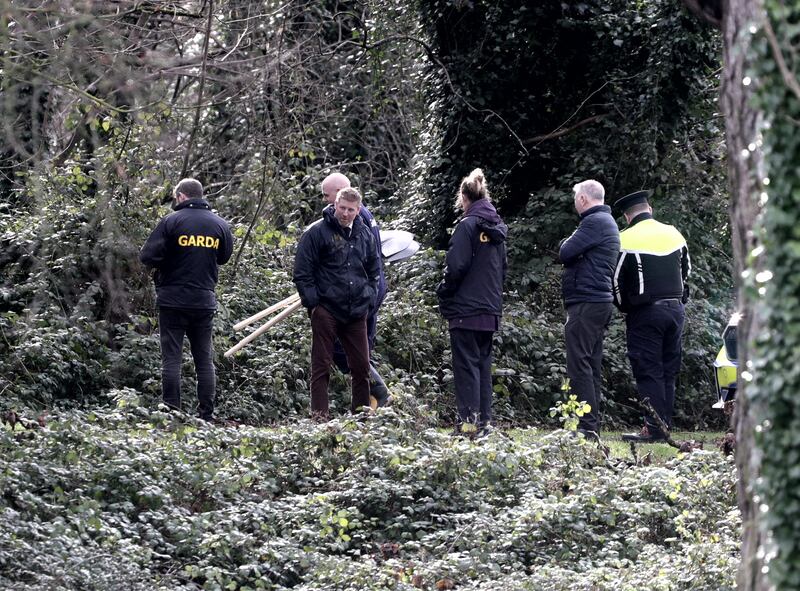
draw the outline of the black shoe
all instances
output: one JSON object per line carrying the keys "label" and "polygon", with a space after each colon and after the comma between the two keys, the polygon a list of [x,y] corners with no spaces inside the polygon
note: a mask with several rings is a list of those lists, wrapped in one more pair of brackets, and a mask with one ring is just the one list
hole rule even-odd
{"label": "black shoe", "polygon": [[478,440],[486,438],[494,432],[494,429],[489,422],[481,427],[480,426],[474,436],[474,440]]}
{"label": "black shoe", "polygon": [[578,428],[577,431],[578,434],[583,434],[584,438],[588,441],[596,441],[594,442],[600,441],[600,437],[598,432],[590,429]]}
{"label": "black shoe", "polygon": [[666,436],[662,433],[651,430],[645,425],[639,433],[622,434],[622,441],[641,443],[653,443],[666,441]]}

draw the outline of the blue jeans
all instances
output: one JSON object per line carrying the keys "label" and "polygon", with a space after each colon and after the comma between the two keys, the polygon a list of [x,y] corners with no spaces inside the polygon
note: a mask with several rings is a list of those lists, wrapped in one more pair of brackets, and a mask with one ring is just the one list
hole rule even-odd
{"label": "blue jeans", "polygon": [[162,390],[164,403],[174,408],[181,409],[181,394],[180,389],[183,341],[187,335],[195,366],[197,382],[198,414],[203,420],[210,420],[213,416],[215,393],[215,370],[213,362],[213,354],[212,337],[214,310],[197,310],[160,307],[159,312],[159,325],[162,361]]}

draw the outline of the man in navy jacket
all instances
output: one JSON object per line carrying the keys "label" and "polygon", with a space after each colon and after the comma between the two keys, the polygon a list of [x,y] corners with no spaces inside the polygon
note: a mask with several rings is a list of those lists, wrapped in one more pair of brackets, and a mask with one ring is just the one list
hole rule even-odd
{"label": "man in navy jacket", "polygon": [[334,344],[337,339],[341,342],[348,359],[352,380],[352,410],[369,405],[370,384],[369,379],[370,370],[366,320],[369,312],[375,307],[380,269],[380,263],[371,231],[363,223],[359,214],[361,196],[354,188],[344,188],[339,191],[334,204],[325,208],[322,219],[308,227],[299,241],[295,261],[293,279],[303,306],[308,309],[311,318],[312,334],[311,369],[311,414],[320,419],[327,419],[329,410],[328,387],[330,366],[333,359]]}
{"label": "man in navy jacket", "polygon": [[[372,233],[380,266],[377,299],[375,306],[367,315],[367,332],[370,355],[370,395],[374,398],[378,406],[383,406],[389,402],[389,392],[372,359],[372,354],[374,350],[377,330],[378,311],[387,293],[387,286],[382,263],[380,227],[374,217],[362,201],[359,213],[362,222]],[[351,187],[350,179],[342,173],[335,172],[330,174],[322,181],[321,188],[325,202],[329,205],[334,204],[338,190]],[[333,362],[342,373],[350,373],[347,357],[341,343],[337,340],[335,344]]]}
{"label": "man in navy jacket", "polygon": [[216,308],[215,286],[218,280],[218,265],[226,263],[232,257],[233,239],[228,223],[212,211],[207,201],[203,200],[203,188],[200,182],[189,177],[180,181],[174,191],[174,212],[163,218],[146,241],[140,253],[140,262],[157,270],[154,276],[159,310],[159,327],[162,357],[162,389],[164,402],[171,407],[180,408],[180,376],[184,335],[188,337],[197,377],[198,415],[205,420],[212,420],[216,385],[212,343],[213,318]]}
{"label": "man in navy jacket", "polygon": [[613,277],[620,245],[619,230],[608,206],[604,204],[604,187],[596,180],[586,180],[574,186],[574,206],[581,219],[576,231],[561,243],[558,257],[564,266],[562,277],[562,293],[567,315],[565,333],[567,372],[570,382],[570,391],[581,401],[586,401],[591,407],[590,411],[579,418],[579,430],[596,437],[600,429],[599,405],[601,400],[603,343],[604,335],[613,311]]}

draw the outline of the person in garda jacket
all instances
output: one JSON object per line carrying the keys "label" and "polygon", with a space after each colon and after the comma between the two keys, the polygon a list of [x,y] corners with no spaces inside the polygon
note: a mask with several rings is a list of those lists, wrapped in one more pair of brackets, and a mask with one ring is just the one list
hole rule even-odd
{"label": "person in garda jacket", "polygon": [[[378,310],[385,298],[387,291],[387,286],[382,261],[380,228],[374,217],[362,201],[359,212],[362,222],[372,232],[380,265],[377,299],[375,306],[369,313],[367,317],[367,332],[370,355],[370,396],[374,398],[378,407],[385,406],[389,401],[389,392],[372,359],[372,354],[374,350],[377,331]],[[330,173],[322,182],[321,188],[325,202],[329,205],[334,203],[338,191],[344,188],[352,187],[348,177],[338,172]],[[348,374],[350,370],[347,357],[341,344],[337,339],[334,346],[333,362],[342,373]]]}
{"label": "person in garda jacket", "polygon": [[[648,201],[651,191],[638,191],[619,199],[614,207],[623,212],[628,226],[621,234],[620,253],[614,276],[615,303],[625,315],[628,355],[640,398],[648,400],[667,429],[671,429],[675,390],[675,381],[681,364],[681,342],[684,319],[684,305],[688,299],[688,279],[691,268],[686,240],[675,227],[655,221]],[[666,435],[654,417],[646,413],[644,426],[640,433],[623,435],[623,440],[645,442],[665,440]]]}
{"label": "person in garda jacket", "polygon": [[218,265],[224,264],[230,259],[233,248],[233,238],[228,223],[212,211],[207,201],[203,199],[203,188],[200,182],[190,177],[180,181],[174,191],[174,212],[162,218],[145,243],[140,253],[140,262],[155,269],[154,281],[156,286],[162,361],[162,390],[164,402],[171,407],[179,409],[181,404],[180,379],[184,335],[188,337],[197,375],[198,414],[203,420],[212,421],[216,386],[212,342],[213,319],[216,308],[215,286],[218,280]]}
{"label": "person in garda jacket", "polygon": [[579,225],[572,235],[561,242],[558,256],[564,267],[562,277],[562,294],[566,311],[565,335],[567,370],[571,393],[575,394],[578,400],[587,402],[592,409],[579,418],[578,430],[586,435],[597,439],[600,429],[600,403],[602,399],[602,365],[604,336],[613,312],[612,276],[618,256],[620,240],[618,227],[611,213],[611,208],[604,204],[605,191],[602,184],[594,180],[586,180],[574,186],[574,206],[581,219]]}
{"label": "person in garda jacket", "polygon": [[440,312],[448,320],[457,411],[456,433],[471,431],[467,424],[475,425],[476,437],[486,436],[491,430],[492,404],[492,342],[494,332],[498,330],[502,313],[503,287],[507,270],[506,245],[507,227],[489,200],[489,193],[482,170],[476,169],[463,179],[456,197],[456,207],[463,209],[463,216],[456,226],[449,244],[443,280],[437,288]]}
{"label": "person in garda jacket", "polygon": [[322,218],[307,228],[299,242],[295,260],[293,278],[303,306],[310,312],[312,332],[311,369],[311,415],[320,420],[326,420],[329,415],[328,387],[330,366],[333,358],[334,344],[337,339],[341,342],[349,363],[352,382],[351,410],[355,412],[360,407],[369,405],[369,382],[370,366],[366,319],[376,305],[380,272],[380,263],[372,232],[364,223],[360,215],[361,195],[355,188],[344,188],[338,191],[335,202],[324,209]]}

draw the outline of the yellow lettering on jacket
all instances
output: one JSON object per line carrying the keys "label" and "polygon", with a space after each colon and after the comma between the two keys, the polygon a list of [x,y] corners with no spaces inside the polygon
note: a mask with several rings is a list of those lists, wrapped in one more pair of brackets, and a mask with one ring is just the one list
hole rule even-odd
{"label": "yellow lettering on jacket", "polygon": [[479,236],[479,238],[480,242],[485,243],[489,242],[490,240],[489,236],[484,232],[481,232]]}
{"label": "yellow lettering on jacket", "polygon": [[219,238],[215,238],[211,236],[196,235],[182,235],[178,237],[178,245],[184,247],[189,247],[193,246],[217,249],[219,248]]}

